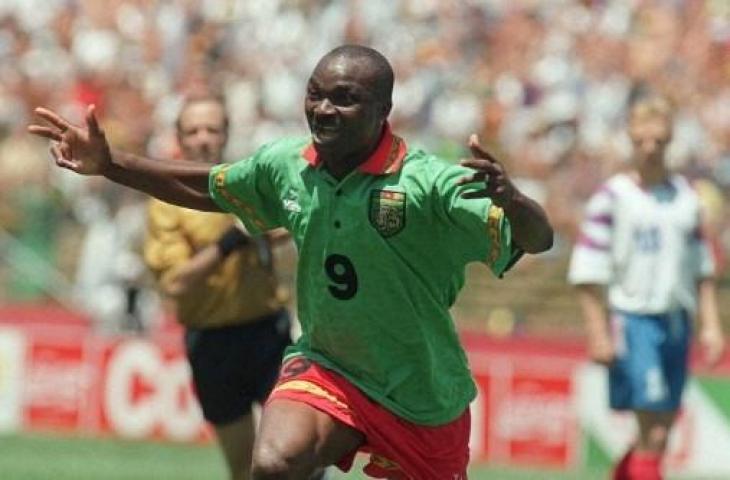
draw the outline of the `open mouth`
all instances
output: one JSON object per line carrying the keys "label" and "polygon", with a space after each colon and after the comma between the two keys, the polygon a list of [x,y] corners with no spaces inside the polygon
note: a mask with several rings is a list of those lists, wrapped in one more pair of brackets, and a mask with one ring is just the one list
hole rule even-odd
{"label": "open mouth", "polygon": [[312,129],[312,133],[315,141],[319,143],[328,141],[333,139],[340,135],[340,129],[339,125],[331,124],[315,124]]}

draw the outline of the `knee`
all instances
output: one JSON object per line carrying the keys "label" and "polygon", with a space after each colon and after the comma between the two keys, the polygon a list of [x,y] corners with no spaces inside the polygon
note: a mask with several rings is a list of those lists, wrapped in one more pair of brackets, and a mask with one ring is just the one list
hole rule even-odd
{"label": "knee", "polygon": [[264,448],[259,448],[255,450],[252,462],[252,480],[276,480],[280,479],[284,480],[289,478],[290,466],[285,457],[277,452]]}
{"label": "knee", "polygon": [[310,478],[315,469],[312,456],[304,452],[295,452],[282,445],[278,445],[268,442],[263,442],[255,447],[252,462],[252,480],[304,480]]}

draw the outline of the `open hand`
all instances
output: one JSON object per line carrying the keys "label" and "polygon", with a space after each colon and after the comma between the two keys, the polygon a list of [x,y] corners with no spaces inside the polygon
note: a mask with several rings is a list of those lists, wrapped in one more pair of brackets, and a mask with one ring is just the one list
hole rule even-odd
{"label": "open hand", "polygon": [[464,192],[462,198],[482,198],[487,197],[491,198],[494,204],[500,207],[504,207],[513,201],[518,192],[508,177],[504,168],[499,161],[481,147],[477,135],[472,133],[469,140],[469,148],[473,158],[461,160],[460,165],[475,169],[475,172],[458,180],[456,185],[463,185],[478,182],[484,182],[484,187],[480,190]]}
{"label": "open hand", "polygon": [[111,155],[109,145],[95,115],[95,108],[92,104],[87,110],[85,118],[85,126],[74,125],[53,111],[42,107],[36,108],[34,112],[48,124],[32,124],[27,127],[29,133],[52,140],[51,152],[57,165],[84,175],[103,175],[105,171],[111,164]]}

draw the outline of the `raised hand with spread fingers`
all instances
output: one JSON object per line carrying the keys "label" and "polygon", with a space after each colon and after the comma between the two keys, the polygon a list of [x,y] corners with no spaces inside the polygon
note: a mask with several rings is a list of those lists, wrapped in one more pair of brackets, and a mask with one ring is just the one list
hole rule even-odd
{"label": "raised hand with spread fingers", "polygon": [[501,163],[488,152],[482,148],[476,134],[471,134],[468,145],[473,158],[465,159],[459,163],[463,166],[473,168],[475,172],[460,179],[457,184],[461,185],[478,182],[484,182],[484,187],[480,190],[464,192],[462,198],[482,198],[487,197],[491,198],[495,205],[503,207],[512,202],[517,192]]}
{"label": "raised hand with spread fingers", "polygon": [[149,194],[169,203],[205,211],[220,211],[220,207],[210,198],[208,187],[208,178],[211,166],[203,163],[178,160],[152,159],[129,153],[112,150],[96,117],[94,105],[87,107],[84,126],[75,125],[53,110],[42,107],[35,108],[36,115],[42,120],[27,127],[28,132],[51,141],[50,151],[58,166],[83,175],[101,175],[115,182]]}
{"label": "raised hand with spread fingers", "polygon": [[32,134],[47,138],[52,141],[50,149],[57,165],[84,175],[103,175],[110,165],[112,160],[110,148],[103,131],[100,127],[95,114],[95,107],[92,105],[87,108],[84,127],[75,125],[51,110],[40,107],[34,110],[41,119],[45,120],[47,124],[31,124],[27,129]]}
{"label": "raised hand with spread fingers", "polygon": [[521,193],[511,181],[503,165],[480,145],[479,140],[476,134],[471,134],[468,145],[472,158],[461,160],[460,165],[475,170],[457,181],[458,186],[482,182],[484,188],[463,192],[461,197],[470,199],[489,197],[495,206],[501,207],[509,220],[514,240],[517,245],[526,252],[531,253],[542,252],[549,248],[552,244],[553,233],[544,211],[538,204]]}

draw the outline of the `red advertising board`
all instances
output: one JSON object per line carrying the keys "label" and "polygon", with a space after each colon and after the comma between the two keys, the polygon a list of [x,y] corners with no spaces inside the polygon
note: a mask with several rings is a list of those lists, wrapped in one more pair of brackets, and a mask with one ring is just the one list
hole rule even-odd
{"label": "red advertising board", "polygon": [[472,454],[475,460],[484,460],[502,463],[517,463],[562,468],[573,465],[577,458],[576,448],[579,443],[579,427],[572,403],[573,399],[571,372],[577,360],[570,357],[562,358],[547,357],[539,353],[512,355],[488,350],[468,350],[471,365],[479,391],[479,397],[472,407],[472,413],[475,419],[472,438]]}
{"label": "red advertising board", "polygon": [[[27,336],[27,380],[24,384],[23,426],[28,429],[55,428],[116,435],[128,438],[154,438],[178,441],[203,441],[211,438],[210,431],[205,425],[192,391],[189,368],[184,356],[180,329],[168,329],[165,334],[148,338],[130,337],[103,337],[94,335],[82,319],[74,319],[65,331],[57,321],[51,325],[43,324],[44,315],[31,315],[31,320],[9,322],[0,315],[0,323],[13,324]],[[570,373],[580,357],[580,349],[561,349],[559,355],[526,342],[498,342],[485,337],[466,335],[464,339],[480,394],[472,407],[473,417],[472,451],[475,458],[506,463],[527,463],[560,467],[575,462],[578,428],[571,404],[572,388]]]}
{"label": "red advertising board", "polygon": [[27,342],[26,365],[23,393],[24,403],[24,424],[40,428],[49,428],[69,430],[78,429],[83,423],[83,416],[88,407],[87,403],[95,374],[95,368],[85,362],[82,338],[72,343],[65,343],[49,341],[37,341]]}
{"label": "red advertising board", "polygon": [[189,368],[179,344],[173,343],[165,345],[139,339],[129,339],[106,344],[102,357],[102,379],[99,390],[100,423],[101,429],[127,438],[159,438],[181,441],[203,440],[208,437],[199,406],[194,396]]}
{"label": "red advertising board", "polygon": [[128,336],[113,337],[94,335],[82,316],[75,317],[66,312],[55,316],[52,310],[44,309],[42,313],[14,309],[0,314],[0,323],[7,333],[9,327],[25,337],[24,369],[21,385],[21,418],[19,422],[5,422],[27,429],[51,429],[115,435],[127,438],[153,438],[177,441],[205,441],[211,438],[210,430],[205,424],[193,392],[190,373],[184,354],[180,329],[168,329],[164,335],[147,338]]}
{"label": "red advertising board", "polygon": [[[203,419],[192,389],[189,367],[184,355],[181,329],[174,326],[148,336],[101,336],[94,334],[84,318],[64,312],[57,315],[47,308],[41,311],[0,310],[0,364],[17,366],[11,375],[0,377],[0,430],[29,429],[54,429],[129,438],[151,438],[183,442],[209,441],[213,436]],[[580,340],[492,339],[483,335],[462,334],[462,339],[480,393],[472,405],[472,429],[471,448],[473,460],[556,468],[574,468],[580,461],[580,428],[578,399],[597,400],[594,395],[581,395],[576,374],[586,368],[583,345]],[[695,424],[701,420],[697,411],[686,410],[675,430],[682,433],[680,442],[674,446],[666,462],[669,468],[683,468],[699,457],[693,448]],[[602,431],[616,431],[611,422],[624,420],[616,415],[608,417]],[[730,359],[726,358],[722,370],[730,373]],[[712,426],[712,418],[706,417],[703,422]]]}

